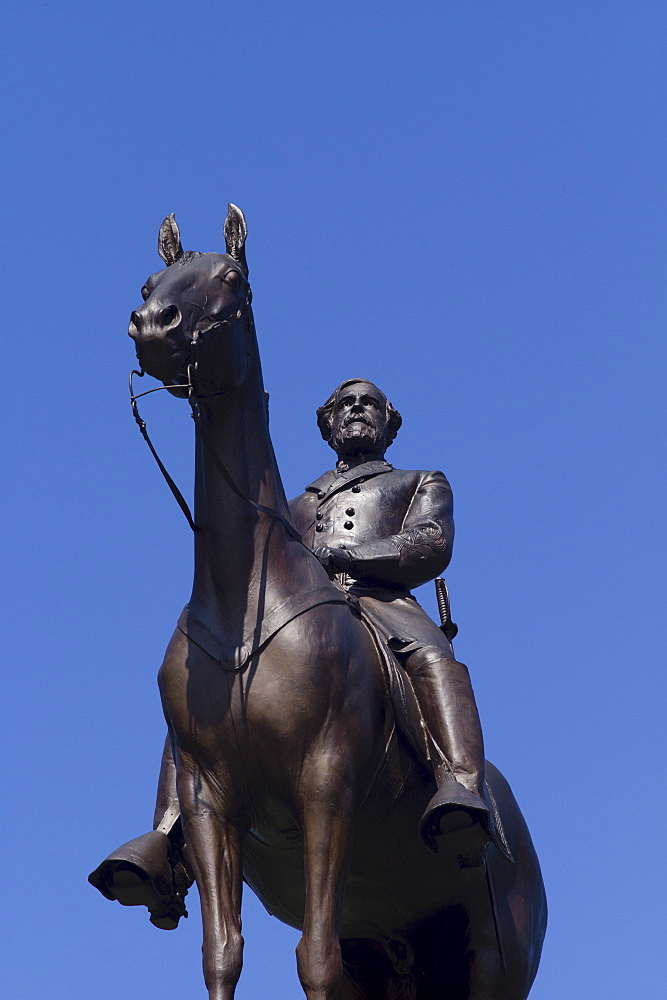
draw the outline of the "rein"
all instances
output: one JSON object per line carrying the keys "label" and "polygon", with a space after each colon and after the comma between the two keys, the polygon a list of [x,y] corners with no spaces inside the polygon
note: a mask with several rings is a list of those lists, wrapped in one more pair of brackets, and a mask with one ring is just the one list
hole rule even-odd
{"label": "rein", "polygon": [[[187,366],[187,384],[188,400],[192,410],[192,416],[200,431],[202,441],[209,457],[233,493],[254,508],[258,513],[269,516],[280,522],[291,537],[302,545],[310,553],[300,534],[284,515],[270,507],[257,503],[241,491],[209,439],[199,403],[199,398],[207,399],[227,394],[225,390],[203,397],[198,397],[195,393],[193,382],[193,372],[196,377],[197,365],[196,353],[199,342],[199,331],[195,331],[191,347],[193,359]],[[146,395],[166,389],[178,388],[178,385],[160,386],[135,395],[133,387],[133,376],[143,377],[147,373],[142,369],[131,371],[129,377],[130,402],[134,418],[164,478],[193,532],[197,532],[200,528],[195,522],[187,502],[161,460],[148,434],[146,422],[140,415],[136,400]],[[224,320],[203,332],[208,333],[230,322]],[[247,328],[247,335],[250,336],[252,321],[248,315]],[[248,311],[249,301],[246,301],[244,312]],[[244,379],[247,374],[247,363]]]}
{"label": "rein", "polygon": [[132,413],[141,433],[149,448],[164,478],[193,532],[198,530],[187,502],[161,460],[149,436],[146,423],[140,415],[136,401],[143,396],[169,387],[163,386],[135,395],[133,389],[133,376],[143,377],[146,373],[142,370],[131,370],[129,377],[129,385]]}

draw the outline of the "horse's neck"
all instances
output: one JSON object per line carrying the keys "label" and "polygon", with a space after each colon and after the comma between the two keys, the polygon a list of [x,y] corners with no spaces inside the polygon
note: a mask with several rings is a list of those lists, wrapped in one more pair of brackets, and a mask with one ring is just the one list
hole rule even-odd
{"label": "horse's neck", "polygon": [[246,500],[238,496],[226,481],[213,455],[223,464],[236,487],[244,496],[289,518],[289,512],[269,433],[266,401],[258,356],[251,359],[246,383],[240,388],[202,404],[201,420],[196,422],[195,503],[195,570],[191,609],[205,620],[216,623],[230,637],[238,637],[248,620],[252,620],[267,598],[267,587],[273,601],[281,580],[294,586],[285,570],[298,543],[293,541],[276,518],[259,512]]}

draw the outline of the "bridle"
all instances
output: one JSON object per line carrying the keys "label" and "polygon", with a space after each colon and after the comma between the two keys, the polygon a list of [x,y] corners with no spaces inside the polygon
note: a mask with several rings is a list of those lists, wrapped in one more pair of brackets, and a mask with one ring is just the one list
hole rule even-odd
{"label": "bridle", "polygon": [[[281,523],[292,538],[300,543],[312,554],[303,541],[300,534],[284,515],[270,507],[257,503],[241,491],[215,449],[208,435],[199,400],[229,395],[242,387],[247,380],[249,365],[251,339],[254,333],[254,323],[250,307],[252,296],[249,288],[244,305],[231,310],[229,316],[202,330],[195,330],[191,343],[186,369],[187,382],[181,386],[176,383],[168,386],[163,385],[135,395],[133,385],[133,376],[144,378],[146,373],[143,369],[130,371],[129,388],[132,413],[142,435],[162,474],[193,532],[197,532],[199,528],[195,522],[187,502],[161,460],[148,434],[146,422],[139,413],[137,400],[154,392],[182,387],[187,389],[187,396],[194,421],[200,432],[201,439],[210,458],[233,493],[251,506],[259,513],[270,516]],[[226,326],[230,326],[233,319],[239,320],[246,314],[246,340],[245,363],[242,379],[233,388],[221,390],[204,396],[195,391],[195,380],[197,376],[198,352],[204,338]]]}

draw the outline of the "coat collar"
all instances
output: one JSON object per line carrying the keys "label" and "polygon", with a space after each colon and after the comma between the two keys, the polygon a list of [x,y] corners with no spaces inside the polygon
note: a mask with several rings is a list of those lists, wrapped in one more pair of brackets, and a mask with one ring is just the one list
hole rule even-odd
{"label": "coat collar", "polygon": [[329,471],[307,486],[305,490],[325,494],[318,499],[324,499],[339,489],[362,479],[367,479],[393,470],[393,466],[383,460],[374,460],[360,465],[343,472]]}

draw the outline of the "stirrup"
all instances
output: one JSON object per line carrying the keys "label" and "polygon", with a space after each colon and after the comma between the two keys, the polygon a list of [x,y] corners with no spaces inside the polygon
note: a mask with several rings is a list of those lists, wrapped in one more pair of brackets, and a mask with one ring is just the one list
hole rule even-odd
{"label": "stirrup", "polygon": [[179,848],[171,842],[167,835],[159,831],[152,831],[125,844],[103,861],[89,876],[88,881],[108,899],[115,900],[126,906],[145,905],[149,910],[151,922],[160,929],[171,930],[176,928],[181,917],[188,917],[184,899],[193,880],[185,867]]}
{"label": "stirrup", "polygon": [[446,857],[455,857],[460,855],[471,857],[478,857],[491,839],[491,818],[489,810],[483,799],[471,792],[458,781],[446,781],[438,789],[428,805],[420,821],[420,833],[426,845],[436,853],[440,853]]}

